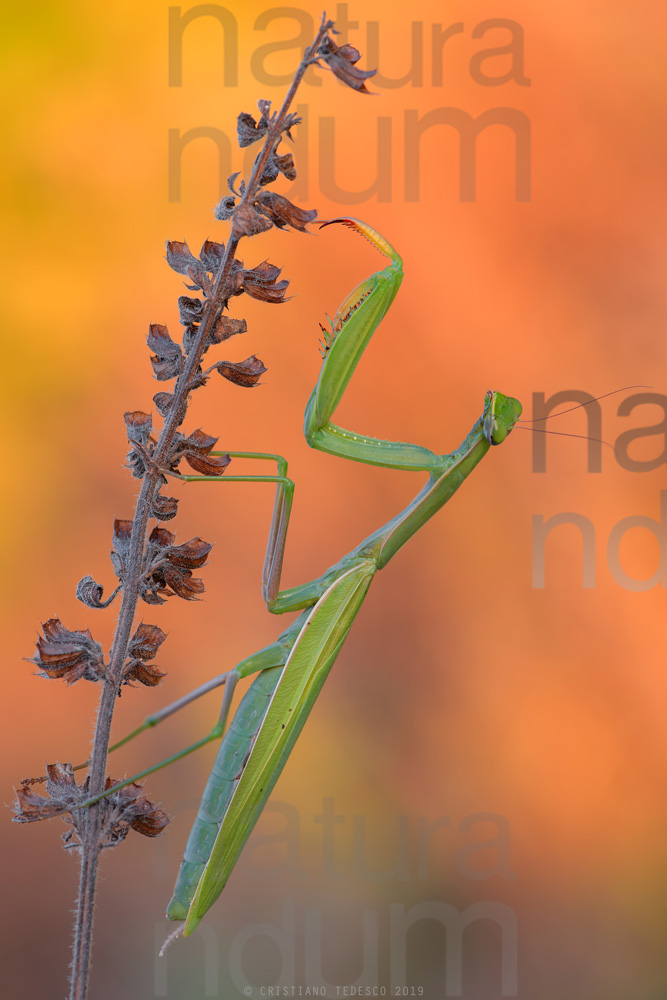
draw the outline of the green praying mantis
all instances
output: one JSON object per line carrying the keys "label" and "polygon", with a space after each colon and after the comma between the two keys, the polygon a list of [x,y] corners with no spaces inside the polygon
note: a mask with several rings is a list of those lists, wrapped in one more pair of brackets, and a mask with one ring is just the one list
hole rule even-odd
{"label": "green praying mantis", "polygon": [[[221,894],[287,760],[362,605],[375,574],[449,500],[491,447],[504,441],[523,412],[519,401],[495,391],[486,393],[483,413],[457,450],[443,456],[415,444],[379,440],[342,429],[330,421],[360,359],[398,291],[403,277],[402,260],[393,247],[367,224],[352,218],[339,218],[323,224],[341,223],[362,234],[390,263],[357,286],[343,301],[324,333],[322,370],[306,407],[304,432],[309,446],[354,461],[393,469],[427,472],[427,482],[407,506],[316,579],[291,589],[280,590],[281,573],[294,489],[284,457],[262,453],[224,452],[234,457],[274,461],[278,467],[274,476],[182,476],[186,482],[250,481],[276,484],[275,499],[263,570],[262,589],[267,608],[273,614],[301,612],[276,641],[155,715],[111,749],[117,748],[202,695],[224,683],[225,689],[218,723],[206,737],[172,757],[124,782],[134,781],[221,737],[222,741],[189,838],[167,915],[170,920],[184,921],[183,934],[189,936]],[[259,674],[247,691],[227,729],[226,725],[236,683],[254,674]]]}

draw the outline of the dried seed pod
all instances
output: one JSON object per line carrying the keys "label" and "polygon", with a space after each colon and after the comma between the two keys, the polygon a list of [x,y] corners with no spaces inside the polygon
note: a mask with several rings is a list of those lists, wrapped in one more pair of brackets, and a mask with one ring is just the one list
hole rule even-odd
{"label": "dried seed pod", "polygon": [[[147,341],[148,348],[156,353],[150,358],[156,380],[166,380],[177,377],[182,367],[183,361],[183,354],[180,346],[173,341],[166,326],[161,324],[151,324]],[[197,302],[200,300],[188,300]]]}
{"label": "dried seed pod", "polygon": [[177,514],[178,506],[178,499],[165,496],[161,494],[157,494],[153,499],[151,507],[151,515],[154,517],[164,521],[172,519]]}
{"label": "dried seed pod", "polygon": [[169,469],[177,471],[179,462],[184,458],[195,471],[203,475],[212,476],[220,476],[231,462],[229,455],[214,456],[210,454],[218,439],[207,434],[198,428],[187,437],[180,435],[176,436],[169,458]]}
{"label": "dried seed pod", "polygon": [[283,228],[288,225],[301,232],[308,232],[305,225],[316,220],[317,210],[308,210],[300,209],[283,196],[274,192],[264,191],[257,198],[255,203],[258,210],[269,217],[278,228]]}
{"label": "dried seed pod", "polygon": [[246,147],[259,140],[265,135],[269,128],[269,122],[263,116],[259,123],[255,121],[254,117],[247,113],[243,112],[238,115],[237,122],[237,133],[239,145],[242,148]]}
{"label": "dried seed pod", "polygon": [[147,604],[162,604],[170,596],[176,595],[187,600],[195,600],[205,590],[203,581],[193,577],[191,571],[204,565],[212,546],[200,538],[195,538],[178,546],[174,545],[175,536],[165,529],[156,527],[150,534],[146,547],[143,580],[139,595]]}
{"label": "dried seed pod", "polygon": [[[76,784],[71,764],[47,764],[46,797],[34,791],[31,779],[25,779],[16,791],[17,799],[14,809],[13,821],[22,823],[40,821],[74,808],[86,799],[85,790]],[[79,810],[67,815],[68,822],[81,824],[84,815]]]}
{"label": "dried seed pod", "polygon": [[376,74],[376,70],[365,71],[358,69],[355,65],[360,58],[360,52],[353,46],[348,44],[338,47],[328,34],[321,44],[318,53],[318,58],[322,58],[334,74],[345,84],[361,93],[370,94],[365,85],[365,80]]}
{"label": "dried seed pod", "polygon": [[[166,813],[140,794],[143,790],[143,785],[133,782],[110,794],[102,801],[106,803],[100,847],[110,847],[124,840],[130,829],[144,836],[152,837],[159,836],[170,821]],[[109,777],[106,783],[106,790],[114,786],[115,782]]]}
{"label": "dried seed pod", "polygon": [[245,319],[238,319],[223,315],[220,315],[214,325],[210,335],[210,340],[212,344],[220,343],[235,335],[247,332],[247,324]]}
{"label": "dried seed pod", "polygon": [[274,153],[274,161],[279,171],[289,180],[295,180],[297,176],[297,173],[293,158],[293,154],[290,152],[280,156]]}
{"label": "dried seed pod", "polygon": [[122,584],[124,580],[126,564],[129,553],[130,541],[133,521],[125,519],[115,519],[114,523],[113,538],[113,547],[110,554],[112,563],[117,576]]}
{"label": "dried seed pod", "polygon": [[202,300],[186,296],[180,296],[178,299],[178,304],[181,323],[186,326],[192,323],[200,323],[203,315],[205,304]]}
{"label": "dried seed pod", "polygon": [[126,685],[136,681],[147,686],[157,686],[166,674],[158,669],[156,665],[148,662],[154,658],[160,645],[166,638],[166,634],[156,626],[142,623],[137,628],[130,642],[128,649],[128,658],[123,668],[122,675],[122,684]]}
{"label": "dried seed pod", "polygon": [[223,262],[225,249],[224,244],[215,242],[207,239],[202,246],[200,253],[200,260],[202,264],[208,271],[212,273],[217,271]]}
{"label": "dried seed pod", "polygon": [[197,258],[191,252],[186,242],[172,241],[166,242],[166,258],[170,267],[181,274],[188,275],[190,268],[197,266],[198,262]]}
{"label": "dried seed pod", "polygon": [[106,667],[102,653],[102,648],[93,638],[89,630],[71,631],[64,627],[58,618],[52,618],[42,624],[43,637],[38,635],[35,656],[27,661],[33,663],[42,671],[40,675],[52,679],[63,678],[68,685],[82,679],[97,682],[104,676]]}
{"label": "dried seed pod", "polygon": [[242,290],[254,298],[263,301],[274,303],[287,301],[284,296],[289,283],[286,279],[277,282],[277,278],[282,270],[276,266],[264,261],[253,269],[242,271]]}
{"label": "dried seed pod", "polygon": [[234,210],[233,217],[233,233],[236,238],[244,236],[253,236],[272,228],[272,223],[265,217],[261,215],[249,204],[241,204]]}
{"label": "dried seed pod", "polygon": [[221,376],[237,385],[244,387],[253,387],[257,385],[260,377],[267,369],[259,359],[253,355],[244,361],[235,363],[227,361],[220,361],[214,366]]}
{"label": "dried seed pod", "polygon": [[140,411],[132,411],[124,414],[128,440],[131,446],[127,456],[127,464],[134,477],[141,479],[147,472],[153,441],[151,437],[152,423],[151,415]]}

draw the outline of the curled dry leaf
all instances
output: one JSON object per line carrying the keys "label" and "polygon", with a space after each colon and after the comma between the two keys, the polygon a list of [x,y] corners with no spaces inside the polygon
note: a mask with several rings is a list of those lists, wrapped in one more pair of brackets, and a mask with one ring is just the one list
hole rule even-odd
{"label": "curled dry leaf", "polygon": [[236,205],[236,198],[232,195],[227,195],[219,201],[215,209],[214,217],[220,221],[226,221],[230,219],[234,213]]}
{"label": "curled dry leaf", "polygon": [[43,636],[38,636],[35,655],[27,661],[33,663],[39,668],[42,676],[52,679],[63,678],[68,685],[82,679],[97,682],[104,675],[105,667],[101,646],[94,640],[89,630],[79,631],[71,631],[64,627],[58,618],[52,618],[42,624]]}
{"label": "curled dry leaf", "polygon": [[239,176],[241,172],[237,171],[229,176],[227,180],[229,191],[236,197],[242,197],[245,190],[245,183],[242,179],[238,190],[236,189],[235,184],[236,180]]}
{"label": "curled dry leaf", "polygon": [[88,575],[82,578],[77,585],[76,592],[77,599],[90,608],[101,609],[108,607],[118,593],[120,588],[115,589],[108,599],[103,600],[103,587]]}

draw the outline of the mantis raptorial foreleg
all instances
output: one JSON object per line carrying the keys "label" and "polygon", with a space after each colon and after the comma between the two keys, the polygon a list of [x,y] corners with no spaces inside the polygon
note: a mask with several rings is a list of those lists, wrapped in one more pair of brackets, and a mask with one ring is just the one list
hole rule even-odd
{"label": "mantis raptorial foreleg", "polygon": [[[247,692],[222,741],[188,845],[168,914],[171,919],[186,919],[184,934],[190,935],[221,892],[277,780],[364,599],[374,575],[423,524],[447,502],[492,446],[503,442],[522,413],[519,401],[495,392],[487,392],[483,413],[457,450],[441,456],[416,444],[382,441],[341,429],[331,419],[363,352],[397,292],[403,276],[401,258],[385,239],[357,219],[337,219],[359,232],[389,259],[390,264],[359,285],[343,302],[325,334],[324,361],[318,382],[307,404],[304,431],[310,445],[322,451],[356,461],[388,468],[428,472],[428,480],[410,504],[314,581],[280,591],[280,580],[294,486],[287,476],[287,463],[279,456],[236,452],[231,455],[276,460],[277,476],[181,477],[189,481],[248,481],[276,483],[276,493],[263,573],[263,595],[270,611],[277,614],[305,609],[276,643],[238,665],[229,679],[219,722],[212,732],[221,736],[235,679],[261,671]],[[186,752],[214,738],[212,734]]]}

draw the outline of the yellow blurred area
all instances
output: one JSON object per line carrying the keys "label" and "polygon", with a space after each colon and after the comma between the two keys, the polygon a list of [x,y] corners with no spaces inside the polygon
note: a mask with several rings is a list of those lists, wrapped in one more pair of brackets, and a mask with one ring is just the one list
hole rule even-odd
{"label": "yellow blurred area", "polygon": [[[298,180],[274,188],[325,218],[351,214],[367,221],[399,249],[406,269],[402,290],[365,355],[335,418],[344,428],[448,451],[456,447],[480,414],[489,387],[519,397],[531,419],[534,393],[586,392],[596,396],[627,386],[644,386],[601,401],[601,437],[611,445],[629,428],[655,428],[626,453],[654,469],[636,472],[605,446],[600,472],[589,472],[590,443],[566,436],[546,439],[546,472],[535,471],[540,444],[523,429],[488,456],[455,498],[381,573],[275,792],[293,832],[267,814],[257,835],[278,839],[243,858],[199,941],[181,942],[159,968],[154,954],[167,930],[162,915],[212,754],[204,751],[149,779],[145,791],[175,818],[161,843],[134,837],[104,859],[92,997],[239,995],[231,957],[245,927],[283,924],[294,910],[297,984],[307,985],[311,914],[336,913],[323,947],[328,982],[349,985],[360,975],[363,910],[376,914],[381,925],[377,981],[389,985],[391,905],[499,903],[518,920],[518,993],[501,992],[499,928],[484,923],[464,935],[464,998],[659,1000],[667,987],[664,962],[664,623],[667,528],[632,527],[619,542],[620,576],[607,542],[626,517],[659,519],[665,483],[664,405],[653,401],[619,417],[621,400],[645,390],[666,398],[664,9],[656,4],[547,3],[399,4],[369,0],[329,10],[380,77],[360,96],[321,70],[312,70],[295,103],[305,122],[294,132]],[[154,385],[144,340],[151,321],[180,334],[176,301],[184,286],[164,260],[164,240],[226,240],[227,225],[212,218],[231,171],[247,170],[258,147],[236,149],[235,117],[268,97],[276,106],[321,14],[319,6],[208,5],[183,28],[180,74],[178,19],[192,8],[159,2],[101,4],[47,0],[37,8],[16,5],[3,14],[2,75],[7,96],[2,174],[5,262],[3,395],[7,405],[3,488],[5,649],[2,775],[5,789],[53,762],[86,758],[98,692],[37,679],[29,662],[38,623],[56,615],[109,647],[117,613],[90,611],[74,599],[75,582],[86,573],[113,589],[109,551],[114,517],[131,517],[137,489],[127,470],[123,411],[150,408]],[[231,312],[248,320],[248,333],[219,348],[215,360],[259,355],[269,372],[252,392],[220,380],[194,396],[186,427],[218,435],[223,448],[283,453],[297,486],[283,585],[294,586],[317,575],[414,496],[422,477],[350,463],[309,450],[302,436],[303,407],[319,372],[319,322],[381,259],[342,226],[309,235],[275,230],[241,246],[248,267],[267,259],[283,268],[293,299],[277,307],[238,297]],[[169,674],[158,691],[125,689],[114,726],[119,737],[155,710],[274,639],[283,624],[266,613],[258,586],[272,502],[269,486],[179,486],[178,542],[199,535],[214,543],[203,602],[142,609],[141,617],[170,633],[158,663]],[[6,819],[6,997],[63,995],[76,867],[59,850],[58,826],[12,827]],[[120,752],[111,773],[129,775],[205,734],[217,715],[215,695]],[[409,936],[408,984],[434,999],[448,994],[438,928]],[[254,942],[242,965],[252,984],[278,982],[281,955]],[[476,163],[461,160],[461,138],[453,124],[490,113],[501,117],[476,138]],[[589,522],[587,541],[573,524],[554,527],[544,542],[544,587],[539,583],[539,524],[563,513]],[[323,843],[323,800],[335,803],[337,875]],[[598,435],[581,409],[547,425],[559,433]],[[449,820],[431,840],[426,873],[417,865],[420,826]],[[390,870],[404,847],[411,859],[407,877],[372,878],[368,869]],[[662,582],[647,590],[631,588],[660,570]]]}

